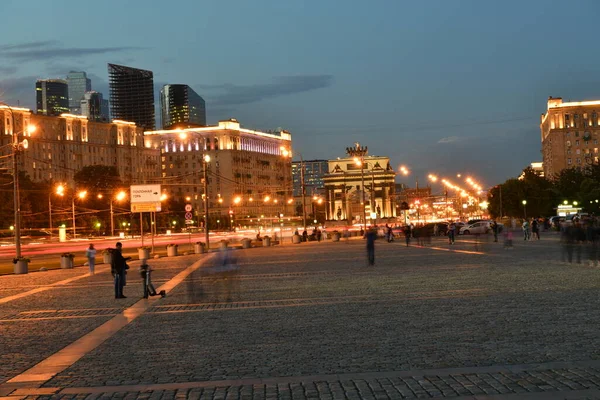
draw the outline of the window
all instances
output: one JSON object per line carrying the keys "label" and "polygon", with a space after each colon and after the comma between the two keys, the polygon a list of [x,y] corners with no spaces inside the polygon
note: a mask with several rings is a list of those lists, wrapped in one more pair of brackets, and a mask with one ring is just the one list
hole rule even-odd
{"label": "window", "polygon": [[568,158],[567,162],[568,164],[572,164],[572,159],[570,158]]}
{"label": "window", "polygon": [[580,141],[578,140],[577,139],[575,143],[577,147],[578,146],[580,145]]}
{"label": "window", "polygon": [[577,164],[581,164],[581,158],[577,158]]}
{"label": "window", "polygon": [[598,153],[598,148],[594,148],[594,153],[598,154],[596,153]]}
{"label": "window", "polygon": [[566,143],[567,146],[571,146],[571,142],[569,139]]}
{"label": "window", "polygon": [[571,149],[568,149],[567,152],[568,156],[569,155],[572,153]]}
{"label": "window", "polygon": [[580,149],[576,149],[576,154],[580,154]]}
{"label": "window", "polygon": [[570,137],[570,132],[567,132],[566,135],[568,137]]}

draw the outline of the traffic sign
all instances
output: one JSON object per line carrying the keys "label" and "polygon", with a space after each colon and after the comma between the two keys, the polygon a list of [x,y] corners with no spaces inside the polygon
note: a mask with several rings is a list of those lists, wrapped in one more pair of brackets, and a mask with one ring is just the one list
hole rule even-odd
{"label": "traffic sign", "polygon": [[192,218],[192,213],[190,212],[186,212],[185,217],[186,220],[191,220]]}
{"label": "traffic sign", "polygon": [[190,212],[192,211],[192,205],[190,204],[186,204],[185,207],[185,211],[189,213]]}
{"label": "traffic sign", "polygon": [[131,212],[160,212],[161,210],[161,203],[150,202],[148,203],[131,203]]}
{"label": "traffic sign", "polygon": [[193,221],[191,220],[186,220],[185,223],[187,225],[192,225],[193,223]]}
{"label": "traffic sign", "polygon": [[161,192],[161,185],[157,184],[153,184],[149,185],[130,185],[130,203],[141,203],[160,202]]}

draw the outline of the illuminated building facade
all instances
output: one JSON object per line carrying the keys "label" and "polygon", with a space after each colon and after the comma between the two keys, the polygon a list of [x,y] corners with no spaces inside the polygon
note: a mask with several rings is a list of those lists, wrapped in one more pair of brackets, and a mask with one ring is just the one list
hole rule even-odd
{"label": "illuminated building facade", "polygon": [[57,116],[61,114],[69,112],[68,86],[67,81],[58,79],[47,79],[43,80],[37,80],[36,85],[36,98],[37,114],[52,116]]}
{"label": "illuminated building facade", "polygon": [[306,161],[296,161],[292,162],[293,197],[302,197],[302,179],[301,166],[304,165],[304,178],[306,195],[320,194],[324,189],[324,177],[328,172],[328,160],[308,160]]}
{"label": "illuminated building facade", "polygon": [[81,115],[86,116],[89,121],[104,122],[109,122],[109,103],[107,99],[103,99],[102,93],[91,91],[85,93],[82,100],[80,102],[80,111]]}
{"label": "illuminated building facade", "polygon": [[544,176],[551,179],[563,169],[584,166],[598,163],[599,159],[598,150],[600,146],[598,140],[600,129],[599,115],[600,111],[600,101],[563,102],[562,98],[549,97],[547,104],[547,112],[541,115],[541,121],[540,126],[542,147]]}
{"label": "illuminated building facade", "polygon": [[219,122],[217,126],[199,127],[145,132],[146,145],[160,151],[160,168],[163,187],[171,197],[188,202],[192,205],[194,214],[199,218],[204,214],[203,191],[203,155],[211,156],[208,165],[208,196],[210,215],[227,215],[230,210],[236,215],[236,219],[249,217],[272,217],[280,214],[289,215],[292,208],[288,198],[292,190],[291,171],[291,134],[286,131],[271,133],[256,131],[242,128],[237,120],[233,119]]}
{"label": "illuminated building facade", "polygon": [[155,117],[154,98],[153,75],[152,71],[150,71],[112,64],[108,64],[110,95],[110,115],[115,119],[134,122],[137,126],[141,127],[145,130],[155,130]]}
{"label": "illuminated building facade", "polygon": [[86,72],[80,71],[72,71],[67,74],[67,78],[69,99],[69,105],[70,113],[79,115],[81,113],[80,104],[81,100],[84,98],[84,94],[92,90],[91,85],[91,80],[87,76]]}
{"label": "illuminated building facade", "polygon": [[366,216],[368,220],[373,212],[380,218],[391,218],[396,216],[395,197],[395,179],[396,173],[390,164],[389,157],[364,155],[364,170],[361,174],[361,166],[356,163],[353,157],[341,158],[328,161],[329,173],[324,177],[325,195],[327,206],[326,212],[327,220],[342,220],[354,223],[362,223],[363,212],[362,201],[362,176],[364,173],[364,192]]}
{"label": "illuminated building facade", "polygon": [[[19,170],[27,173],[34,182],[52,180],[72,186],[75,174],[85,166],[92,165],[116,166],[122,181],[134,183],[156,182],[159,177],[159,151],[144,146],[143,130],[130,122],[116,120],[111,123],[104,123],[88,121],[87,117],[70,114],[65,114],[55,117],[32,114],[30,110],[22,108],[13,108],[16,132],[22,132],[24,127],[32,124],[37,127],[33,135],[26,134],[29,144],[28,149],[22,152],[19,158]],[[0,106],[0,155],[5,156],[10,154],[11,132],[12,119],[6,107]]]}
{"label": "illuminated building facade", "polygon": [[163,129],[171,129],[175,127],[183,127],[206,126],[206,109],[204,99],[200,96],[191,88],[188,85],[176,84],[163,85],[160,93],[161,119]]}

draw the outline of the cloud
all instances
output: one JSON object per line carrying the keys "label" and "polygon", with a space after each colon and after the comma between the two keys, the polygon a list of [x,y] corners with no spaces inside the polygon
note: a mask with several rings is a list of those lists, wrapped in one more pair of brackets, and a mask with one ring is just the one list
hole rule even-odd
{"label": "cloud", "polygon": [[439,139],[437,143],[440,144],[442,144],[453,143],[461,140],[462,139],[457,136],[449,136],[451,137],[446,137]]}
{"label": "cloud", "polygon": [[11,78],[0,80],[0,101],[13,105],[20,105],[25,107],[34,108],[35,94],[35,83],[37,78],[34,76],[23,76],[25,77]]}
{"label": "cloud", "polygon": [[116,47],[104,47],[96,48],[76,47],[68,48],[62,47],[60,43],[56,41],[41,41],[26,43],[0,46],[0,57],[10,60],[21,62],[27,62],[39,60],[46,61],[52,59],[57,59],[74,58],[92,55],[101,54],[123,52],[143,49],[140,47],[130,47],[126,46]]}
{"label": "cloud", "polygon": [[13,74],[17,71],[17,67],[15,66],[0,66],[0,73],[7,75],[9,75]]}
{"label": "cloud", "polygon": [[196,85],[201,89],[215,92],[215,94],[203,94],[207,99],[207,103],[215,107],[238,105],[258,102],[270,98],[305,92],[328,87],[333,84],[333,75],[299,75],[297,76],[289,76],[277,77],[270,83],[247,85],[222,84],[218,85]]}

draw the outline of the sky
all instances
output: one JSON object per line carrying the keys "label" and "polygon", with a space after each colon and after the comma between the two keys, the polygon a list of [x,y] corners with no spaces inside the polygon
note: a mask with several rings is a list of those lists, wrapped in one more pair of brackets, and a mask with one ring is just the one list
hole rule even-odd
{"label": "sky", "polygon": [[281,128],[291,131],[296,159],[332,159],[345,156],[345,148],[359,141],[372,155],[389,156],[395,169],[404,164],[412,174],[396,179],[413,187],[417,178],[422,186],[430,173],[445,177],[468,174],[487,188],[515,176],[533,161],[541,161],[539,121],[549,95],[569,100],[600,99],[600,44],[596,30],[600,1],[585,0],[569,3],[554,1],[404,0],[286,0],[183,0],[171,1],[141,0],[89,2],[65,0],[0,0],[0,101],[35,109],[35,80],[39,78],[65,78],[69,70],[84,70],[92,80],[92,87],[108,98],[107,63],[115,63],[153,71],[156,92],[166,83],[188,84],[207,101],[207,122],[215,125],[220,119],[236,118],[246,128],[262,130]]}

